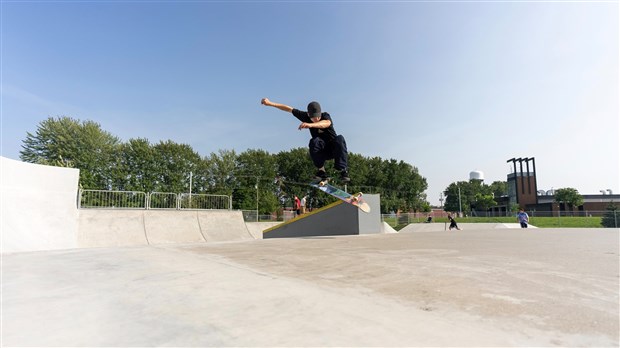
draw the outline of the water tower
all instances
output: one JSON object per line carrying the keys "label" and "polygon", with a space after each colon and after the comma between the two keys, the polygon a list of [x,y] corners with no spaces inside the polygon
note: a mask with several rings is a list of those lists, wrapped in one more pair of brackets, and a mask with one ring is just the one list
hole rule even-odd
{"label": "water tower", "polygon": [[469,177],[470,181],[473,180],[485,181],[484,180],[484,173],[481,171],[475,170],[470,172]]}

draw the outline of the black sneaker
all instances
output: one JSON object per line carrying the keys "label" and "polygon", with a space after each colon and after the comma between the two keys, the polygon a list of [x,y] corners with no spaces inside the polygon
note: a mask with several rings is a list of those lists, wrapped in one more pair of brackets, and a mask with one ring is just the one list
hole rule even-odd
{"label": "black sneaker", "polygon": [[325,170],[318,170],[316,174],[315,175],[316,178],[320,180],[324,180],[328,179],[328,178],[327,174]]}
{"label": "black sneaker", "polygon": [[351,181],[351,180],[349,176],[348,171],[345,169],[341,171],[340,176],[340,180],[345,183],[347,183]]}

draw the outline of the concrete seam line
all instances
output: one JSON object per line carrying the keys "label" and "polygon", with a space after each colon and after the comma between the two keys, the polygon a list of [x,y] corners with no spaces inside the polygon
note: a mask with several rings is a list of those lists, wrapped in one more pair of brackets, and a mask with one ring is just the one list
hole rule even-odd
{"label": "concrete seam line", "polygon": [[199,212],[197,210],[196,215],[196,216],[199,228],[200,233],[202,237],[206,244],[208,242],[206,237],[203,232],[202,226],[201,225],[199,216]]}
{"label": "concrete seam line", "polygon": [[146,227],[146,219],[145,217],[146,211],[143,211],[141,215],[142,215],[142,224],[145,238],[147,242],[147,245],[151,245],[150,241],[149,241],[147,232]]}

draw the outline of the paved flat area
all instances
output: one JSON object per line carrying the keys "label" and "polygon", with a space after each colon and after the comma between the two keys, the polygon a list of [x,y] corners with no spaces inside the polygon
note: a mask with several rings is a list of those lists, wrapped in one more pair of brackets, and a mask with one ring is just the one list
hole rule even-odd
{"label": "paved flat area", "polygon": [[177,245],[84,249],[8,254],[2,255],[2,345],[7,346],[477,346],[614,346],[619,346],[619,229],[520,229],[478,230],[468,229],[463,231],[261,240],[193,245]]}

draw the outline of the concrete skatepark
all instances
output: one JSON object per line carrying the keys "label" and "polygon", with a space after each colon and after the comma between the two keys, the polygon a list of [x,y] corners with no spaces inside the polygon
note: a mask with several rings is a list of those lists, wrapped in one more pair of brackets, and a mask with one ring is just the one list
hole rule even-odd
{"label": "concrete skatepark", "polygon": [[[513,227],[462,225],[463,231],[443,231],[441,224],[417,224],[393,234],[379,222],[376,233],[288,238],[262,239],[262,233],[274,224],[244,224],[239,212],[152,211],[126,211],[122,217],[109,211],[75,210],[77,174],[71,169],[38,166],[2,159],[2,346],[541,346],[619,346],[619,229],[518,229]],[[184,224],[170,224],[171,219],[179,218]],[[22,179],[40,183],[30,187]],[[50,201],[49,196],[64,198]]]}

